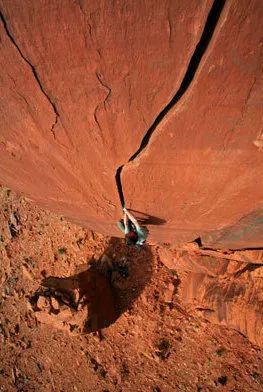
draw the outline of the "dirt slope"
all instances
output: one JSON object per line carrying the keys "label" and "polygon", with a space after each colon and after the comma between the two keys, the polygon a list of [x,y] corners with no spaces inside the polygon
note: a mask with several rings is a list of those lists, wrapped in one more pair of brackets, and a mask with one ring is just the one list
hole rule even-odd
{"label": "dirt slope", "polygon": [[[149,247],[141,252],[126,249],[118,239],[111,239],[70,224],[62,218],[32,206],[3,187],[0,200],[1,206],[0,222],[1,230],[1,281],[0,336],[1,341],[0,362],[0,389],[5,392],[20,391],[67,391],[105,391],[137,392],[142,391],[161,392],[184,391],[262,391],[262,351],[233,329],[215,325],[205,320],[192,304],[183,304],[186,282],[181,262],[177,267],[178,271],[166,268],[160,261],[164,259],[166,248]],[[47,293],[45,298],[40,284],[51,276],[63,278],[77,275],[86,271],[92,260],[93,268],[106,274],[116,302],[117,320],[99,334],[79,332],[78,327],[84,325],[82,308],[77,311],[59,300],[54,301],[54,294]],[[109,268],[99,261],[104,253],[116,263]],[[94,308],[83,306],[89,316],[97,316],[99,307]],[[108,309],[108,299],[100,295]],[[52,298],[52,306],[47,302]],[[182,260],[188,260],[185,254]],[[36,295],[38,300],[35,308]]]}

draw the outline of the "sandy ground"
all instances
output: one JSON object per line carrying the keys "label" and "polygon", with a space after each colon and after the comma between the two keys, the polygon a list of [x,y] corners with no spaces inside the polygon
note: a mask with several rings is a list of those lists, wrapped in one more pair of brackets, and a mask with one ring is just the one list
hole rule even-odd
{"label": "sandy ground", "polygon": [[[69,223],[63,218],[42,210],[28,203],[5,188],[0,188],[0,261],[0,391],[14,391],[67,392],[147,391],[158,392],[181,391],[263,391],[262,362],[262,350],[252,344],[238,332],[210,324],[181,304],[176,292],[179,282],[175,273],[167,270],[158,258],[157,246],[149,246],[141,251],[126,248],[122,240],[105,237]],[[99,325],[110,325],[99,332],[86,332]],[[48,287],[40,286],[44,282]]]}

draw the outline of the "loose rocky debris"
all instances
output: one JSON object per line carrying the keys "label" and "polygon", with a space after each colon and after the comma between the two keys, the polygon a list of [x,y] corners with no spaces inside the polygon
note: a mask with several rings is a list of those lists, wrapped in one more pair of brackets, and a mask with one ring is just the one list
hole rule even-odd
{"label": "loose rocky debris", "polygon": [[[143,388],[147,391],[166,392],[175,391],[214,391],[218,389],[234,391],[262,392],[262,351],[245,337],[234,330],[207,321],[206,312],[197,308],[220,307],[216,300],[220,287],[225,287],[229,304],[242,300],[242,310],[237,307],[237,312],[228,312],[236,322],[249,304],[253,310],[253,302],[249,302],[249,297],[259,304],[258,297],[241,296],[239,285],[259,294],[262,267],[244,270],[245,264],[239,262],[194,254],[166,247],[152,247],[139,251],[126,248],[121,240],[107,238],[70,224],[60,217],[56,217],[4,192],[0,194],[2,206],[0,213],[0,225],[4,240],[0,247],[0,390],[11,392],[93,391],[126,392],[140,392]],[[9,238],[7,232],[8,210],[12,196],[12,211],[18,211],[23,226],[16,238]],[[165,254],[171,256],[172,270],[159,261]],[[247,323],[251,327],[253,319],[250,312]],[[114,311],[112,323],[110,309]],[[104,328],[105,319],[105,315],[108,326]],[[62,254],[57,250],[66,249]]]}
{"label": "loose rocky debris", "polygon": [[19,216],[17,211],[10,213],[10,217],[8,221],[8,226],[9,234],[10,238],[14,238],[18,236],[20,231],[22,227]]}
{"label": "loose rocky debris", "polygon": [[54,327],[72,333],[79,333],[96,332],[114,323],[119,316],[121,311],[118,307],[119,299],[125,291],[129,290],[129,267],[127,257],[123,256],[115,259],[110,257],[105,253],[99,260],[92,259],[88,267],[84,265],[80,267],[82,271],[75,275],[66,278],[62,277],[47,277],[42,280],[41,286],[30,299],[30,303],[37,319],[40,323],[52,325]]}

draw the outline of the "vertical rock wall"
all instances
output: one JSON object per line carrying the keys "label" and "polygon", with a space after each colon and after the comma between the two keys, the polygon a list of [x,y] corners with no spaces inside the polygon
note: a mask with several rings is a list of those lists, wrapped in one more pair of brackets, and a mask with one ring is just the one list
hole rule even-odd
{"label": "vertical rock wall", "polygon": [[156,115],[163,107],[179,85],[198,41],[212,1],[191,1],[186,8],[183,1],[146,2],[102,1],[29,1],[0,1],[1,19],[1,97],[0,114],[2,119],[0,127],[0,179],[1,183],[27,195],[30,199],[49,209],[63,214],[71,219],[110,235],[115,229],[115,221],[120,215],[120,204],[115,181],[116,170],[139,146],[142,138]]}
{"label": "vertical rock wall", "polygon": [[[151,238],[155,241],[191,241],[200,236],[212,246],[221,234],[251,213],[260,214],[263,196],[261,177],[263,167],[262,152],[263,141],[262,130],[262,49],[263,41],[262,32],[263,8],[260,0],[201,1],[192,0],[186,3],[182,1],[101,1],[0,0],[1,21],[0,62],[1,67],[0,128],[0,183],[24,194],[39,205],[64,215],[72,220],[106,234],[119,235],[114,225],[121,213],[120,199],[115,181],[116,171],[121,168],[121,184],[127,206],[152,216],[159,225],[150,226]],[[255,230],[253,240],[243,240],[242,245],[263,244],[258,237],[259,230]],[[146,142],[142,149],[141,142],[146,135]],[[234,246],[241,246],[236,236]],[[156,123],[160,113],[165,115]]]}
{"label": "vertical rock wall", "polygon": [[[124,190],[128,206],[139,210],[146,211],[167,221],[165,233],[156,228],[156,237],[173,242],[193,240],[194,236],[207,238],[208,233],[235,225],[243,217],[261,210],[263,198],[263,185],[262,181],[263,165],[262,153],[263,89],[262,73],[263,69],[263,34],[262,30],[263,10],[262,1],[234,1],[226,1],[226,3],[209,44],[189,87],[179,101],[175,104],[156,128],[145,149],[124,168],[122,177]],[[231,244],[233,247],[262,245],[262,230],[256,233],[255,225],[262,225],[259,219],[247,224],[245,237],[235,237]],[[221,246],[229,246],[230,242],[221,241]],[[208,243],[213,246],[213,237]],[[252,230],[254,235],[249,235]]]}

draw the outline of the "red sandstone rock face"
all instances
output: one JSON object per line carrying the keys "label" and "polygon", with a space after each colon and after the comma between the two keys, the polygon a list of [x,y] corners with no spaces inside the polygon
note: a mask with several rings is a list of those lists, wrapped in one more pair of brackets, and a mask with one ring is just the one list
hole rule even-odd
{"label": "red sandstone rock face", "polygon": [[[121,213],[119,197],[115,181],[116,170],[124,164],[121,178],[126,204],[148,221],[151,235],[150,240],[175,243],[195,240],[199,236],[205,246],[227,249],[262,247],[263,216],[262,211],[263,187],[261,181],[263,166],[262,154],[263,140],[262,128],[263,110],[262,48],[263,44],[262,24],[263,12],[261,0],[228,0],[189,87],[156,128],[144,150],[131,162],[127,164],[156,118],[178,91],[205,25],[212,1],[181,1],[168,0],[160,2],[59,1],[0,0],[0,9],[3,15],[0,25],[0,86],[0,181],[42,206],[66,216],[72,220],[108,235],[118,234],[115,224]],[[262,346],[262,254],[245,252],[217,255],[217,260],[206,249],[201,257],[195,243],[192,248],[180,249],[177,254],[164,247],[160,252],[160,259],[168,268],[177,270],[180,280],[178,294],[210,321],[230,326],[247,335],[250,340]],[[164,300],[169,303],[175,291],[168,285]]]}
{"label": "red sandstone rock face", "polygon": [[[200,2],[196,0],[189,2],[186,9],[183,1],[176,2],[168,1],[157,3],[90,1],[23,1],[0,1],[6,27],[1,22],[1,83],[2,91],[0,111],[1,118],[0,141],[1,149],[0,164],[1,168],[0,181],[16,190],[24,193],[32,200],[47,208],[63,214],[75,221],[110,235],[120,214],[120,204],[115,182],[115,170],[126,161],[138,147],[146,130],[177,88],[186,70],[189,60],[198,41],[212,1]],[[8,35],[6,29],[13,38],[15,45]]]}
{"label": "red sandstone rock face", "polygon": [[[147,146],[138,157],[128,164],[130,157],[138,150],[144,135],[178,90],[203,31],[213,1],[185,1],[140,2],[76,1],[38,1],[0,0],[0,9],[3,16],[0,27],[1,39],[0,64],[1,68],[0,135],[0,181],[44,207],[64,215],[74,221],[106,234],[119,235],[114,222],[120,217],[121,211],[115,179],[116,170],[123,165],[122,182],[126,205],[154,217],[156,225],[150,225],[151,241],[179,243],[202,236],[203,244],[225,248],[262,246],[261,222],[258,218],[243,222],[243,217],[252,213],[260,216],[263,188],[260,182],[263,167],[262,104],[262,27],[263,13],[261,1],[229,0],[225,6],[191,83],[177,103],[170,109],[155,130]],[[243,231],[240,235],[240,221]]]}
{"label": "red sandstone rock face", "polygon": [[262,247],[263,220],[263,213],[262,209],[251,213],[241,219],[232,226],[230,226],[225,229],[212,232],[205,235],[202,239],[203,243],[207,246],[211,245],[218,248],[232,249],[239,248],[246,248],[248,245],[253,248],[258,248]]}
{"label": "red sandstone rock face", "polygon": [[263,303],[262,291],[263,287],[262,265],[235,262],[227,260],[220,260],[205,256],[197,258],[193,257],[182,259],[177,263],[178,271],[182,270],[182,274],[179,274],[182,278],[179,290],[179,295],[185,302],[193,305],[205,318],[214,323],[228,326],[238,330],[249,338],[249,340],[261,346],[263,345],[263,331],[262,327],[263,321],[262,307]]}
{"label": "red sandstone rock face", "polygon": [[[262,207],[263,189],[262,182],[263,162],[260,142],[262,138],[263,102],[262,55],[263,35],[261,26],[263,18],[262,1],[253,1],[248,4],[246,0],[238,1],[227,1],[214,34],[192,83],[185,94],[166,116],[156,129],[145,150],[133,161],[124,167],[122,178],[124,190],[128,206],[157,216],[166,220],[165,230],[152,228],[152,235],[162,241],[181,242],[190,241],[200,236],[205,238],[210,233],[220,229],[222,241],[218,244],[221,248],[230,246],[234,248],[262,245],[262,222],[257,219],[248,223],[242,234],[237,222],[250,213],[258,210]],[[224,241],[224,229],[234,225],[235,236],[230,233]],[[215,242],[213,237],[206,241],[210,246]]]}
{"label": "red sandstone rock face", "polygon": [[[262,311],[263,299],[262,293],[263,287],[262,251],[254,251],[236,252],[228,257],[233,257],[233,260],[213,257],[211,256],[197,254],[198,250],[176,250],[160,248],[159,253],[160,260],[170,269],[176,271],[178,278],[178,294],[181,300],[195,309],[203,317],[213,323],[222,325],[226,325],[239,331],[248,337],[250,341],[261,346],[263,345],[263,315]],[[238,261],[239,257],[246,259],[247,262]]]}

